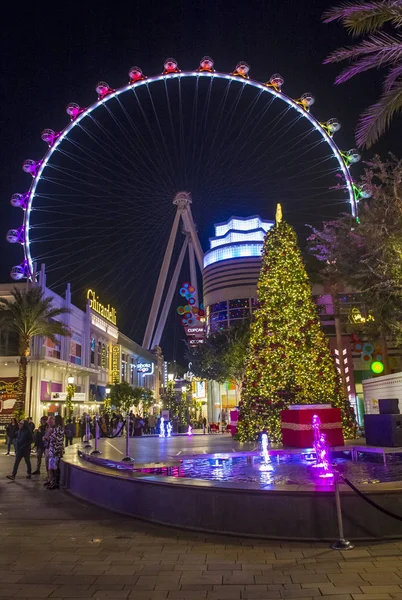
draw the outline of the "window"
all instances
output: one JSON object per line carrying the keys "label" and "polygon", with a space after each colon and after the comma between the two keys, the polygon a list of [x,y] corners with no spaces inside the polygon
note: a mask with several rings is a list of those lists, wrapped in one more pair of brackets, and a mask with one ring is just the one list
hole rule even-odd
{"label": "window", "polygon": [[70,340],[70,355],[69,360],[72,364],[76,364],[81,365],[82,363],[82,335],[76,332],[72,332]]}
{"label": "window", "polygon": [[127,373],[127,361],[128,357],[127,354],[122,353],[121,358],[121,375],[122,381],[126,381]]}
{"label": "window", "polygon": [[96,344],[95,339],[92,335],[91,339],[90,354],[90,362],[93,366],[95,363],[95,346]]}
{"label": "window", "polygon": [[130,360],[130,384],[133,385],[135,384],[135,364],[134,357],[131,357]]}
{"label": "window", "polygon": [[102,344],[99,340],[98,345],[98,355],[97,366],[100,367],[101,367],[102,357]]}
{"label": "window", "polygon": [[45,356],[48,357],[53,358],[60,359],[61,353],[61,346],[60,339],[57,335],[57,338],[55,342],[52,341],[48,338],[44,338],[43,346],[45,351]]}

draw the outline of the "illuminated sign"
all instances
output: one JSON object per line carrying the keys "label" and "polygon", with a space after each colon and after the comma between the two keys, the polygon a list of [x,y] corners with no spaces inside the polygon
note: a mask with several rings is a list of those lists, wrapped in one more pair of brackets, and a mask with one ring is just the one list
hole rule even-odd
{"label": "illuminated sign", "polygon": [[189,345],[193,346],[196,345],[203,343],[205,341],[201,338],[194,338],[189,340]]}
{"label": "illuminated sign", "polygon": [[108,304],[107,307],[103,305],[99,302],[99,298],[95,295],[97,294],[92,290],[90,288],[87,292],[87,298],[89,301],[89,305],[92,310],[100,315],[115,325],[117,324],[116,313],[116,309],[112,307]]}
{"label": "illuminated sign", "polygon": [[374,361],[371,365],[371,369],[373,373],[377,374],[381,374],[384,370],[384,365],[382,362],[378,361]]}
{"label": "illuminated sign", "polygon": [[143,362],[142,359],[138,359],[137,364],[137,372],[143,375],[152,375],[154,372],[154,363],[152,362]]}
{"label": "illuminated sign", "polygon": [[112,370],[111,374],[112,382],[114,383],[118,383],[120,379],[120,349],[119,345],[113,345],[112,350]]}
{"label": "illuminated sign", "polygon": [[202,337],[204,334],[204,326],[202,325],[200,326],[191,326],[185,327],[185,329],[186,335],[190,335],[193,336],[193,335],[197,336],[201,335]]}

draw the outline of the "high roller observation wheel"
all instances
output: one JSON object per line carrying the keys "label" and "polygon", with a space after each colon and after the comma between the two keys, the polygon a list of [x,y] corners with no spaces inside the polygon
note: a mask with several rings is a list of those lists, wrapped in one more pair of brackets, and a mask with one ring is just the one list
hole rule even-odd
{"label": "high roller observation wheel", "polygon": [[68,103],[66,111],[72,121],[59,133],[47,128],[42,132],[41,137],[48,145],[48,150],[40,161],[28,159],[22,165],[24,171],[32,176],[32,182],[27,192],[23,194],[17,193],[12,195],[11,204],[22,209],[24,213],[22,226],[18,229],[10,229],[5,237],[9,243],[18,243],[23,246],[24,260],[21,264],[13,267],[10,274],[13,280],[27,279],[33,281],[36,277],[30,245],[30,217],[37,186],[50,159],[58,147],[72,130],[76,126],[96,109],[111,100],[135,88],[170,79],[194,77],[237,81],[271,95],[281,100],[310,122],[327,144],[338,163],[344,182],[341,186],[346,192],[350,203],[352,215],[357,218],[357,210],[359,199],[371,197],[370,190],[354,184],[350,171],[350,166],[359,161],[361,157],[358,150],[352,149],[345,152],[340,150],[332,137],[339,130],[341,125],[337,119],[333,118],[323,123],[319,122],[310,112],[310,108],[316,101],[311,93],[305,93],[298,99],[293,99],[282,92],[284,78],[278,74],[272,75],[268,82],[264,83],[249,78],[249,65],[244,62],[239,62],[232,74],[214,71],[214,61],[206,56],[200,62],[198,69],[193,71],[179,71],[177,60],[170,58],[165,60],[162,74],[147,78],[139,67],[132,67],[129,72],[130,79],[127,85],[112,90],[106,82],[99,82],[96,86],[98,100],[86,108],[81,108],[77,103]]}

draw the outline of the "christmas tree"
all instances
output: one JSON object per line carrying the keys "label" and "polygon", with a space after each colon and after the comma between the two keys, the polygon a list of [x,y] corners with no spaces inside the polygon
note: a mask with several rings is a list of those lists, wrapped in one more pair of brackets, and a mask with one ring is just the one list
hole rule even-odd
{"label": "christmas tree", "polygon": [[276,225],[267,233],[264,245],[261,270],[258,285],[258,305],[251,327],[250,343],[242,392],[238,428],[238,436],[241,441],[254,441],[262,431],[266,431],[272,441],[281,442],[281,425],[280,412],[292,404],[312,404],[329,403],[341,409],[344,437],[355,437],[356,425],[354,412],[341,389],[340,380],[313,299],[309,280],[297,242],[297,237],[293,228],[282,220],[280,205],[278,205]]}

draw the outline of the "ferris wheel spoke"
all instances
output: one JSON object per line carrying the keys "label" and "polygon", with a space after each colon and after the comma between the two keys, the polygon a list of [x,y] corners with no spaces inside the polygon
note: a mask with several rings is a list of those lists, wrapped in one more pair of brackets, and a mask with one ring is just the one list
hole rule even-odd
{"label": "ferris wheel spoke", "polygon": [[[68,141],[91,161],[103,168],[105,168],[113,173],[116,168],[117,167],[125,172],[128,176],[133,177],[133,171],[138,173],[143,176],[143,172],[137,167],[137,163],[134,163],[131,168],[125,166],[122,162],[117,160],[114,155],[107,154],[90,150],[81,143],[71,139],[67,138]],[[91,136],[91,140],[95,141],[94,136]],[[105,166],[107,162],[112,166]],[[99,160],[95,159],[99,156]]]}
{"label": "ferris wheel spoke", "polygon": [[[133,93],[147,129],[151,137],[155,151],[155,155],[159,158],[159,162],[161,166],[161,172],[164,172],[166,178],[174,185],[169,172],[166,168],[166,161],[161,153],[157,138],[150,124],[149,119],[146,114],[144,110],[135,88],[132,89]],[[170,161],[170,155],[169,158]]]}
{"label": "ferris wheel spoke", "polygon": [[[138,161],[137,155],[128,150],[127,147],[118,140],[116,136],[112,136],[104,126],[92,115],[90,115],[93,123],[99,130],[105,139],[100,138],[100,146],[104,152],[115,157],[117,155],[124,161],[129,162],[127,167],[130,171],[130,166],[132,165],[136,165]],[[154,169],[158,169],[158,164],[156,163],[155,158],[151,158],[151,163]],[[87,130],[87,134],[90,138],[90,134]],[[95,136],[92,131],[92,134],[95,138],[99,136]],[[109,145],[110,151],[106,149]],[[151,167],[149,167],[150,172],[152,173]],[[114,150],[115,154],[111,151]],[[135,169],[135,166],[132,168]]]}
{"label": "ferris wheel spoke", "polygon": [[143,163],[144,167],[144,171],[148,172],[150,176],[154,176],[155,171],[151,169],[147,163],[144,159],[146,158],[151,165],[154,161],[152,155],[149,150],[149,144],[141,133],[139,129],[134,122],[123,103],[122,99],[119,97],[117,101],[124,116],[127,122],[132,130],[134,134],[138,144],[139,164]]}
{"label": "ferris wheel spoke", "polygon": [[[66,167],[62,167],[54,165],[49,163],[48,166],[53,169],[57,172],[66,175],[70,178],[74,179],[75,183],[80,183],[89,188],[99,189],[99,182],[98,178],[91,182],[88,179],[88,173],[87,176],[79,176],[77,171]],[[122,193],[127,194],[127,188],[131,188],[133,191],[137,192],[142,189],[140,186],[136,187],[135,184],[130,184],[127,180],[119,182],[109,179],[102,175],[99,179],[103,179],[109,183],[111,183],[114,189],[119,189],[120,187]],[[113,194],[116,198],[122,198],[117,193]],[[53,179],[54,183],[58,183],[58,179]],[[63,180],[59,180],[63,183]]]}

